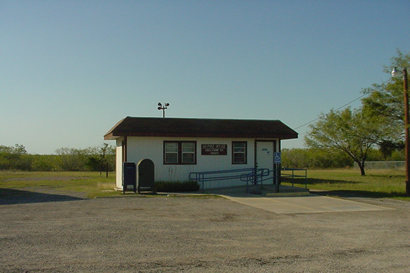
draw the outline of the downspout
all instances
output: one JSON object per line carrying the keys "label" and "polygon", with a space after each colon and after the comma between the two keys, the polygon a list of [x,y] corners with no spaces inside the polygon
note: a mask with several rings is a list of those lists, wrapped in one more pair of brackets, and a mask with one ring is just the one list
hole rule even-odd
{"label": "downspout", "polygon": [[124,136],[123,146],[122,153],[122,162],[127,162],[127,136]]}

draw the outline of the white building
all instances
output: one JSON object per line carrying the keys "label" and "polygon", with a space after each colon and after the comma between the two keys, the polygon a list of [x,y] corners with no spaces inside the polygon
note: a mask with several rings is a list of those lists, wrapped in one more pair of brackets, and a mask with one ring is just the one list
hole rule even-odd
{"label": "white building", "polygon": [[[276,120],[243,120],[209,119],[162,118],[127,117],[120,121],[104,136],[104,140],[116,140],[116,187],[122,190],[122,162],[138,162],[143,159],[149,159],[154,162],[155,174],[155,181],[188,181],[190,172],[199,172],[225,170],[234,170],[244,168],[264,168],[273,169],[273,152],[280,152],[282,139],[290,139],[297,138],[298,134],[280,121]],[[214,187],[224,187],[244,184],[238,179],[229,181],[219,181],[207,182],[207,188]]]}

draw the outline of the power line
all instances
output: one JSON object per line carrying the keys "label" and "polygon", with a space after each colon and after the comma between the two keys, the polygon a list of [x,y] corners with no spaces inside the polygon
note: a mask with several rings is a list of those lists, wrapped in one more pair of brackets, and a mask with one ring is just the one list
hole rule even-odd
{"label": "power line", "polygon": [[[350,101],[342,106],[341,106],[335,109],[338,110],[339,110],[347,106],[360,99],[366,95],[368,94],[364,94]],[[314,119],[299,126],[293,129],[296,129],[294,130],[301,128],[310,124],[318,120],[320,118],[315,118],[317,119]]]}
{"label": "power line", "polygon": [[368,94],[364,94],[355,99],[336,109],[337,110],[339,110],[345,107],[358,100],[367,95]]}

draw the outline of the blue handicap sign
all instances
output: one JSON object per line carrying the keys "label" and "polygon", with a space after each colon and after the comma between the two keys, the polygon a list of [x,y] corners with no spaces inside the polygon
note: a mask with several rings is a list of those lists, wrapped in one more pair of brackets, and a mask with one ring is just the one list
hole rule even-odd
{"label": "blue handicap sign", "polygon": [[281,162],[281,153],[279,152],[274,152],[274,163],[276,164],[280,164]]}

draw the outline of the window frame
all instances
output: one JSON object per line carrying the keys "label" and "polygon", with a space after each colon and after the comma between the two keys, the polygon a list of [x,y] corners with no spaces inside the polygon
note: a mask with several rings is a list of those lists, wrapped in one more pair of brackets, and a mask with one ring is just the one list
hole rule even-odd
{"label": "window frame", "polygon": [[[166,165],[196,165],[197,163],[197,142],[195,141],[174,141],[170,140],[172,141],[163,141],[163,164]],[[177,162],[175,163],[170,163],[166,162],[166,144],[169,143],[176,143],[178,148],[177,151]],[[193,143],[194,145],[194,151],[192,152],[183,152],[182,147],[183,142],[184,143]],[[193,153],[193,162],[185,163],[187,162],[182,162],[184,153]]]}
{"label": "window frame", "polygon": [[[231,145],[232,151],[232,164],[235,165],[242,165],[247,164],[247,154],[248,156],[247,149],[247,141],[232,141],[232,147]],[[235,162],[235,154],[239,152],[235,152],[234,149],[235,144],[244,144],[244,152],[240,154],[244,154],[244,161],[242,162]]]}
{"label": "window frame", "polygon": [[[172,142],[164,142],[164,144],[163,149],[164,147],[163,154],[163,160],[164,164],[178,164],[179,162],[179,147],[178,143]],[[167,145],[165,144],[176,144],[176,152],[167,152]],[[176,153],[176,162],[167,162],[167,154],[170,154],[175,155]]]}

